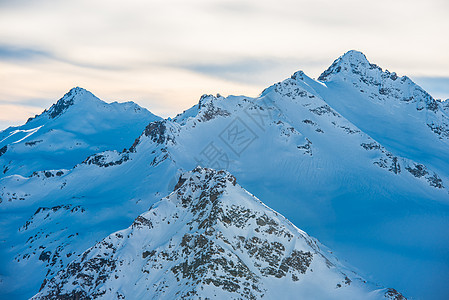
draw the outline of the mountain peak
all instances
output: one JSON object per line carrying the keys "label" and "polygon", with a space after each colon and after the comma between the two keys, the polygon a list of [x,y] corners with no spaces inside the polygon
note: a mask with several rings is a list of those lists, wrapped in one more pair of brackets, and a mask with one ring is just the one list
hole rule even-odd
{"label": "mountain peak", "polygon": [[292,75],[291,76],[292,79],[297,80],[304,80],[305,75],[307,78],[307,76],[302,70],[298,70],[300,71],[297,71]]}
{"label": "mountain peak", "polygon": [[173,193],[157,202],[146,212],[137,217],[130,227],[112,234],[84,252],[53,277],[45,280],[40,292],[31,299],[70,298],[139,298],[176,299],[236,299],[258,299],[264,297],[272,300],[281,291],[285,299],[289,297],[323,299],[357,299],[404,299],[396,290],[379,288],[365,281],[358,275],[343,265],[320,243],[293,225],[280,214],[270,209],[240,186],[236,185],[234,176],[227,172],[199,167],[182,175]]}
{"label": "mountain peak", "polygon": [[88,92],[87,90],[78,86],[76,87],[71,88],[69,92],[66,94],[76,94]]}
{"label": "mountain peak", "polygon": [[370,70],[377,69],[381,71],[381,68],[374,64],[371,64],[363,53],[359,51],[355,50],[350,50],[344,54],[334,61],[330,67],[319,76],[318,80],[323,81],[329,81],[336,75],[341,73],[346,75],[351,74],[355,74],[360,75],[366,73],[366,70]]}
{"label": "mountain peak", "polygon": [[175,191],[182,186],[187,182],[193,183],[197,183],[203,181],[208,183],[213,186],[218,185],[222,187],[226,187],[229,182],[234,186],[236,185],[236,179],[233,175],[226,171],[222,170],[218,170],[208,168],[204,168],[198,165],[196,168],[189,172],[183,173],[180,177],[175,187]]}
{"label": "mountain peak", "polygon": [[368,63],[369,65],[369,62],[366,57],[361,51],[353,50],[349,50],[340,57],[342,61],[347,61],[355,63],[355,62]]}
{"label": "mountain peak", "polygon": [[65,112],[69,107],[77,103],[85,102],[89,101],[90,103],[92,100],[96,102],[100,100],[94,95],[90,92],[83,88],[79,87],[75,87],[65,94],[65,95],[49,108],[48,115],[53,119],[59,116]]}

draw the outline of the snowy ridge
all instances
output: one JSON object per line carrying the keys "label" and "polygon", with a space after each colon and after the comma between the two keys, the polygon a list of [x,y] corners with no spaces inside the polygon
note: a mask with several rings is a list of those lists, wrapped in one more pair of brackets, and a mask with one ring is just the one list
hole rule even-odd
{"label": "snowy ridge", "polygon": [[[369,62],[363,53],[356,51],[349,51],[338,59],[324,72],[319,76],[318,80],[325,82],[339,81],[350,81],[354,87],[359,89],[363,93],[372,93],[368,96],[373,99],[377,98],[381,100],[394,99],[399,101],[416,103],[416,109],[421,110],[425,108],[436,113],[440,106],[436,100],[406,76],[399,78],[395,72],[391,73],[388,70],[384,71],[376,65]],[[375,92],[370,91],[370,86],[376,88]]]}
{"label": "snowy ridge", "polygon": [[332,254],[324,252],[317,241],[292,225],[280,215],[268,208],[238,185],[234,176],[224,171],[197,168],[191,172],[183,174],[180,178],[174,192],[154,205],[149,211],[136,218],[131,227],[114,233],[88,250],[49,281],[45,281],[41,292],[32,299],[75,298],[107,299],[111,298],[192,299],[220,298],[237,299],[274,299],[281,295],[288,298],[293,296],[320,299],[346,299],[350,298],[383,299],[393,296],[397,299],[406,299],[393,289],[379,289],[363,280],[356,274],[344,268]]}
{"label": "snowy ridge", "polygon": [[318,77],[318,80],[326,82],[331,80],[335,77],[343,75],[352,74],[350,73],[360,75],[363,77],[371,77],[369,74],[377,73],[378,71],[382,72],[382,69],[376,65],[369,62],[364,54],[358,51],[352,50],[341,56],[333,62],[331,66]]}
{"label": "snowy ridge", "polygon": [[[443,130],[448,116],[444,102],[437,102],[437,110],[433,108],[425,92],[411,81],[374,67],[362,56],[351,51],[354,57],[341,59],[338,66],[347,65],[337,73],[332,70],[323,81],[312,79],[300,71],[264,90],[259,97],[203,95],[197,104],[172,119],[142,121],[142,127],[134,134],[128,133],[119,146],[98,147],[99,139],[89,143],[94,149],[77,157],[63,154],[74,162],[69,165],[54,165],[55,143],[45,151],[52,154],[51,159],[34,156],[27,160],[25,155],[10,156],[20,146],[35,149],[44,143],[35,138],[48,124],[37,119],[20,128],[15,137],[0,147],[0,162],[7,160],[13,166],[26,166],[28,176],[10,169],[0,181],[0,299],[26,299],[36,294],[44,279],[48,282],[75,260],[79,263],[85,251],[114,232],[127,227],[145,210],[174,189],[181,174],[198,166],[216,169],[225,169],[238,178],[240,184],[297,225],[333,249],[338,257],[356,267],[363,276],[384,286],[392,286],[414,299],[446,299],[449,268],[447,257],[449,246],[449,172],[449,146]],[[76,117],[83,103],[75,101],[61,115],[45,122],[54,122],[51,133],[69,132],[66,126],[81,124]],[[106,119],[97,120],[93,137],[115,142],[120,133],[104,134],[104,126],[111,123]],[[89,108],[98,116],[97,106],[87,100],[83,115]],[[124,124],[134,124],[135,118],[123,118]],[[66,136],[69,145],[81,137]],[[250,270],[265,282],[260,270]],[[116,121],[123,114],[117,103]],[[194,281],[188,281],[188,286],[194,288]],[[337,267],[351,278],[351,273]],[[7,131],[1,141],[13,132]],[[12,144],[30,134],[24,141]],[[323,255],[327,253],[320,244]]]}
{"label": "snowy ridge", "polygon": [[72,168],[90,155],[107,150],[121,150],[129,145],[148,123],[161,119],[133,102],[107,104],[96,97],[91,93],[81,88],[77,87],[72,89],[48,109],[41,114],[29,119],[26,124],[18,127],[12,127],[0,132],[0,170],[0,177],[15,174],[28,176],[35,171],[64,168],[65,169]]}
{"label": "snowy ridge", "polygon": [[[96,98],[93,94],[86,90],[79,87],[73,88],[54,104],[52,105],[46,113],[51,120],[60,116],[68,109],[76,103],[78,104],[82,102],[91,104],[96,103],[101,103],[98,98]],[[28,120],[29,123],[32,120]]]}

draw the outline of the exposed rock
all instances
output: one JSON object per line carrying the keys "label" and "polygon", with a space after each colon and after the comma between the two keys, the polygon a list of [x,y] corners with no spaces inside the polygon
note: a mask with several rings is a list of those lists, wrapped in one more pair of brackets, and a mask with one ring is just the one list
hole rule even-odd
{"label": "exposed rock", "polygon": [[5,147],[4,145],[1,149],[0,147],[0,157],[5,153],[6,153],[8,147],[7,146],[6,144]]}
{"label": "exposed rock", "polygon": [[[319,244],[305,233],[297,229],[281,216],[244,191],[235,181],[235,177],[224,171],[197,168],[193,171],[183,174],[170,195],[151,207],[149,211],[139,216],[129,228],[115,233],[95,245],[70,263],[54,277],[47,277],[44,281],[40,292],[32,299],[60,299],[135,298],[200,299],[213,297],[243,299],[259,299],[268,294],[272,296],[278,292],[270,287],[278,280],[279,288],[289,285],[289,296],[301,295],[303,281],[316,274],[329,277],[333,283],[329,286],[368,292],[374,288],[354,275],[351,279],[347,270],[343,273],[337,260],[330,254],[322,251]],[[51,260],[49,251],[41,251],[40,259],[44,261]],[[323,288],[320,282],[316,287],[318,291]],[[393,295],[393,290],[388,290],[388,295]],[[357,285],[352,285],[352,281],[357,281]],[[131,287],[128,282],[136,282]],[[36,214],[46,210],[40,209]],[[315,284],[309,280],[308,285]],[[312,272],[312,265],[316,266]]]}

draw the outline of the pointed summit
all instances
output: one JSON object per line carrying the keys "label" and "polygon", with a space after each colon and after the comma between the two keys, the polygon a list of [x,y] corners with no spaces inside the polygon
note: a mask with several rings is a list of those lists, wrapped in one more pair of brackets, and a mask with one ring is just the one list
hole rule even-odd
{"label": "pointed summit", "polygon": [[68,108],[76,103],[87,102],[87,100],[96,102],[101,101],[97,97],[87,90],[80,87],[74,87],[53,105],[49,108],[48,113],[49,117],[53,119],[59,116],[65,112]]}
{"label": "pointed summit", "polygon": [[281,292],[282,298],[343,299],[405,299],[397,290],[381,288],[365,281],[358,275],[346,267],[322,245],[316,240],[297,228],[281,215],[266,206],[236,183],[235,177],[228,172],[198,167],[192,171],[182,174],[173,193],[153,205],[150,210],[137,217],[129,228],[111,234],[71,262],[55,276],[44,281],[41,291],[31,299],[96,298],[100,296],[109,299],[117,297],[121,299],[135,298],[174,299],[273,299]]}
{"label": "pointed summit", "polygon": [[28,176],[37,171],[53,169],[62,169],[71,168],[95,153],[108,150],[114,150],[119,151],[130,146],[137,136],[141,134],[147,124],[162,119],[132,102],[120,103],[116,102],[110,103],[104,102],[88,91],[79,87],[74,87],[48,109],[39,115],[29,119],[26,124],[16,127],[12,127],[0,133],[0,149],[7,149],[7,153],[2,154],[0,160],[0,178],[14,174]]}
{"label": "pointed summit", "polygon": [[331,66],[319,76],[318,80],[323,81],[328,81],[332,79],[335,75],[340,73],[345,75],[354,74],[360,75],[364,74],[369,70],[377,69],[381,71],[381,68],[374,64],[371,64],[363,53],[359,51],[354,50],[350,50],[335,60]]}
{"label": "pointed summit", "polygon": [[361,63],[365,63],[369,64],[369,62],[366,57],[362,52],[355,50],[350,50],[344,54],[339,58],[342,62]]}

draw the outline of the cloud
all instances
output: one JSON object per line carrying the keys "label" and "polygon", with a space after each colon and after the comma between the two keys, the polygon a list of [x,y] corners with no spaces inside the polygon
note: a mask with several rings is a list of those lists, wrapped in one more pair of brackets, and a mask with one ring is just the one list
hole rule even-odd
{"label": "cloud", "polygon": [[190,64],[181,65],[177,66],[197,73],[220,78],[232,81],[241,81],[254,84],[260,83],[264,80],[260,73],[265,73],[277,68],[279,68],[279,64],[272,60],[266,59],[241,59],[236,61],[226,62],[207,63],[201,62],[194,62]]}
{"label": "cloud", "polygon": [[0,60],[7,61],[24,61],[37,60],[39,59],[53,57],[53,56],[50,52],[34,49],[2,44],[0,44]]}
{"label": "cloud", "polygon": [[52,104],[57,103],[55,102],[59,99],[36,98],[26,98],[22,99],[18,99],[8,100],[9,99],[0,100],[0,106],[4,106],[15,105],[26,107],[30,109],[34,108],[39,109],[49,108]]}
{"label": "cloud", "polygon": [[58,55],[49,51],[40,49],[34,49],[30,47],[24,47],[13,45],[0,44],[0,61],[8,62],[21,63],[29,63],[35,61],[42,61],[46,60],[51,65],[51,60],[65,63],[70,64],[74,66],[85,68],[107,70],[116,71],[125,70],[130,68],[130,66],[117,65],[112,63],[108,64],[100,64],[92,62],[80,60],[71,59],[62,55]]}
{"label": "cloud", "polygon": [[83,86],[110,98],[119,99],[138,98],[150,109],[154,106],[165,113],[175,113],[193,103],[204,93],[238,94],[255,95],[266,87],[289,76],[300,68],[311,77],[316,77],[331,64],[334,59],[350,49],[361,49],[373,63],[402,75],[432,77],[449,77],[449,40],[444,37],[449,30],[448,5],[446,0],[432,0],[424,1],[410,0],[363,2],[356,0],[344,0],[333,2],[322,0],[280,0],[276,2],[249,0],[168,0],[131,0],[126,2],[102,0],[94,1],[22,0],[12,1],[0,0],[0,100],[20,103],[26,99],[56,99],[65,91],[76,85]]}
{"label": "cloud", "polygon": [[242,82],[250,84],[267,84],[267,81],[270,77],[270,84],[277,80],[281,80],[291,75],[300,68],[312,68],[316,69],[325,65],[325,61],[305,59],[303,60],[283,58],[261,57],[257,58],[245,57],[231,60],[225,62],[204,62],[198,61],[191,63],[182,64],[175,65],[175,67],[182,68],[201,74],[215,77],[230,81],[238,82]]}

